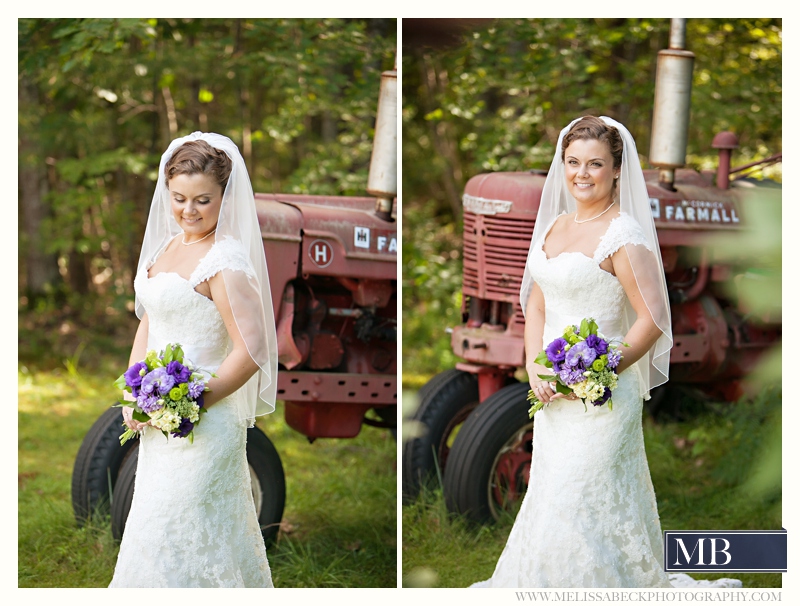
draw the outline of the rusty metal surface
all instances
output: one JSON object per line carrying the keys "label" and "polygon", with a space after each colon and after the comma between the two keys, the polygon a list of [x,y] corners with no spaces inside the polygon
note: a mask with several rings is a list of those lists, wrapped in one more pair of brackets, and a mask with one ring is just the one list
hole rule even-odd
{"label": "rusty metal surface", "polygon": [[308,274],[391,280],[396,279],[396,265],[398,245],[397,236],[397,223],[383,221],[374,214],[374,198],[307,196],[274,194],[274,199],[291,205],[303,214],[303,234],[300,259],[301,273]]}
{"label": "rusty metal surface", "polygon": [[311,439],[322,438],[352,438],[358,435],[366,412],[373,407],[369,404],[353,403],[327,403],[285,402],[284,414],[287,425]]}
{"label": "rusty metal surface", "polygon": [[280,371],[278,382],[278,399],[287,401],[300,402],[353,403],[366,403],[370,406],[397,404],[397,374],[371,374]]}
{"label": "rusty metal surface", "polygon": [[453,327],[451,338],[451,347],[455,354],[470,362],[480,364],[521,367],[525,365],[524,344],[522,336],[505,331],[500,333],[482,328],[467,328],[463,326]]}

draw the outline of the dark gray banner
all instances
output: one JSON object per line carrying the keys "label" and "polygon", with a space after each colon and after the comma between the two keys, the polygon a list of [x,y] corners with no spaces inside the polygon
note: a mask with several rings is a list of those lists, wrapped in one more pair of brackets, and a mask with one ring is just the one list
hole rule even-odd
{"label": "dark gray banner", "polygon": [[664,531],[664,564],[666,572],[787,572],[787,530],[781,529],[758,531],[751,530],[715,531]]}

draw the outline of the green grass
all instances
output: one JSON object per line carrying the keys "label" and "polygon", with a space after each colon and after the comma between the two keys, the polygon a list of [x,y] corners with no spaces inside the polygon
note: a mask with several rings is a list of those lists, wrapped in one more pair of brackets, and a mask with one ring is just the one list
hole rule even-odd
{"label": "green grass", "polygon": [[[655,422],[648,416],[643,417],[645,442],[663,530],[698,529],[781,529],[780,457],[775,464],[774,451],[780,452],[780,392],[767,390],[751,402],[710,406],[691,420]],[[424,491],[416,501],[402,508],[403,586],[463,587],[490,577],[513,525],[510,515],[493,525],[475,526],[447,512],[440,489]],[[781,574],[692,574],[696,578],[714,578],[725,576],[741,579],[745,588],[781,587]]]}
{"label": "green grass", "polygon": [[[275,413],[259,420],[258,425],[271,438],[281,456],[286,475],[287,495],[283,529],[267,553],[277,587],[396,587],[396,442],[388,431],[365,426],[358,437],[348,440],[319,439],[313,444],[285,424],[280,405]],[[104,587],[110,583],[118,549],[106,520],[96,520],[83,528],[78,528],[73,517],[70,496],[72,465],[84,435],[96,418],[111,404],[116,394],[111,384],[128,358],[120,349],[102,364],[85,352],[78,359],[54,368],[35,369],[31,353],[19,367],[18,466],[18,583],[20,587]]]}

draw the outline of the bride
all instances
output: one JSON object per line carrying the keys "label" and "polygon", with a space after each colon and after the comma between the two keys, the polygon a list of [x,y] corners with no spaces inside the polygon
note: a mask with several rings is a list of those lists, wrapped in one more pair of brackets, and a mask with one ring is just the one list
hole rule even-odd
{"label": "bride", "polygon": [[[685,574],[668,576],[663,569],[663,542],[654,491],[645,454],[642,429],[642,401],[654,387],[667,381],[672,338],[670,312],[662,263],[646,187],[633,139],[625,127],[610,118],[588,116],[575,120],[561,131],[553,162],[545,182],[521,288],[521,304],[526,316],[524,339],[528,372],[534,394],[547,405],[535,414],[530,490],[526,495],[492,578],[472,587],[520,587],[597,588],[703,586],[741,587],[739,580],[695,581]],[[537,377],[553,371],[533,362],[539,352],[569,326],[593,317],[606,338],[624,342],[612,407],[605,405],[585,407],[581,400],[555,392],[554,385]]]}
{"label": "bride", "polygon": [[208,411],[194,430],[194,442],[178,437],[165,438],[161,431],[131,418],[132,408],[122,409],[127,427],[141,432],[135,489],[111,587],[272,587],[271,574],[252,496],[246,453],[246,431],[256,417],[273,411],[277,385],[277,349],[268,275],[250,181],[240,152],[232,140],[218,134],[197,132],[172,142],[162,157],[135,281],[136,311],[141,321],[133,343],[130,364],[143,360],[148,349],[163,350],[167,343],[179,343],[192,364],[217,376],[209,380],[203,403]]}

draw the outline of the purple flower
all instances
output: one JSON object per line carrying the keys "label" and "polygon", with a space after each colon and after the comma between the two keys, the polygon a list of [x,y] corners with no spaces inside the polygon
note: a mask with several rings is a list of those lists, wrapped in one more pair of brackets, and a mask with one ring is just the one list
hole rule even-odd
{"label": "purple flower", "polygon": [[592,403],[596,406],[599,406],[607,402],[610,398],[612,393],[610,389],[611,388],[605,387],[605,389],[604,393],[601,397],[601,398]]}
{"label": "purple flower", "polygon": [[562,338],[557,338],[551,342],[546,349],[546,353],[549,360],[554,363],[564,361],[566,354],[565,349],[567,345],[567,341]]}
{"label": "purple flower", "polygon": [[159,396],[154,394],[152,395],[141,393],[137,399],[137,403],[144,413],[149,414],[163,407],[163,405],[159,403]]}
{"label": "purple flower", "polygon": [[585,343],[591,348],[595,350],[598,355],[603,355],[607,353],[608,347],[608,343],[601,338],[595,335],[589,335],[586,339]]}
{"label": "purple flower", "polygon": [[143,377],[141,376],[140,372],[143,368],[147,372],[147,365],[143,362],[137,362],[131,366],[124,374],[126,385],[133,388],[141,385]]}
{"label": "purple flower", "polygon": [[608,360],[608,366],[612,369],[616,369],[621,359],[621,355],[617,349],[609,349],[607,356]]}
{"label": "purple flower", "polygon": [[191,371],[179,362],[177,361],[172,361],[166,366],[166,373],[173,377],[178,384],[187,382],[191,375]]}
{"label": "purple flower", "polygon": [[187,436],[193,429],[194,425],[188,418],[183,418],[177,430],[171,433],[172,436],[177,438],[178,437],[182,438]]}
{"label": "purple flower", "polygon": [[204,390],[205,385],[203,380],[194,380],[188,383],[188,394],[191,399],[196,400],[200,397]]}
{"label": "purple flower", "polygon": [[584,370],[590,366],[597,356],[596,351],[587,345],[585,341],[583,341],[578,343],[568,350],[565,358],[566,362],[570,367]]}
{"label": "purple flower", "polygon": [[141,389],[145,394],[153,394],[156,390],[161,396],[168,394],[171,388],[175,385],[175,381],[174,377],[168,374],[165,368],[161,367],[155,369],[146,375],[142,380]]}
{"label": "purple flower", "polygon": [[573,385],[582,382],[585,378],[581,369],[577,368],[578,369],[568,368],[564,367],[559,374],[562,381],[567,385]]}

